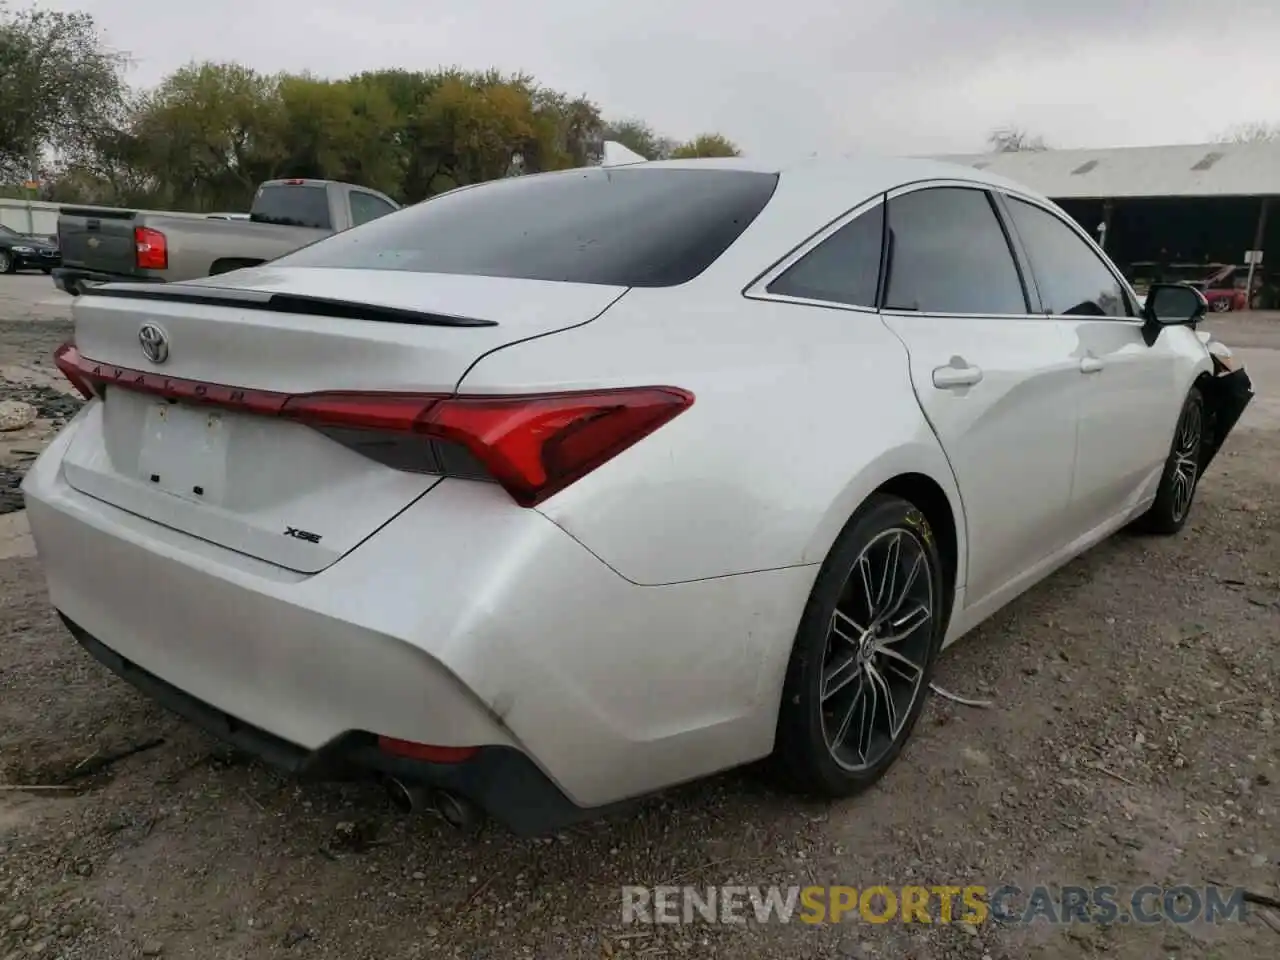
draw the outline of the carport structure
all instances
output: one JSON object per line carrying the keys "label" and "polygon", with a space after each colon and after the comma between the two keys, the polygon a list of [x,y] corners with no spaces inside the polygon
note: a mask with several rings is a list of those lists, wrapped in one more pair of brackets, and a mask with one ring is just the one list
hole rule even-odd
{"label": "carport structure", "polygon": [[1280,307],[1280,212],[1275,201],[1280,195],[1280,143],[1179,145],[1129,148],[1031,151],[940,157],[1008,177],[1054,199],[1097,239],[1131,280],[1140,285],[1153,279],[1202,280],[1218,275],[1214,288],[1254,289],[1253,306]]}

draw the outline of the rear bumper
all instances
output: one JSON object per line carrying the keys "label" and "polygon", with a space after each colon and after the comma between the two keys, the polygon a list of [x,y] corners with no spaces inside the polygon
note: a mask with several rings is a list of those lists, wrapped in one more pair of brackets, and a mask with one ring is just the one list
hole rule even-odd
{"label": "rear bumper", "polygon": [[57,289],[70,293],[87,283],[91,284],[117,282],[163,282],[160,278],[151,276],[119,275],[77,267],[56,266],[52,272],[52,278]]}
{"label": "rear bumper", "polygon": [[404,783],[448,791],[467,798],[517,835],[527,836],[548,833],[598,812],[577,807],[524,753],[506,746],[487,746],[462,763],[431,763],[388,755],[377,748],[375,735],[366,731],[349,731],[310,751],[242,722],[215,707],[193,697],[109,649],[64,615],[62,620],[75,639],[100,663],[150,698],[210,734],[280,770],[308,780],[344,778],[366,774],[394,777]]}
{"label": "rear bumper", "polygon": [[[445,480],[334,565],[315,575],[297,574],[184,535],[77,492],[63,479],[61,462],[72,437],[89,419],[83,411],[35,462],[24,482],[28,516],[54,605],[86,646],[118,672],[196,722],[289,770],[320,774],[336,760],[457,791],[519,831],[538,830],[596,813],[618,802],[759,758],[771,750],[781,678],[815,569],[803,567],[659,587],[641,587],[625,581],[539,512],[515,507],[495,485]],[[439,746],[484,748],[474,759],[458,765],[401,764],[370,748],[372,734]]]}

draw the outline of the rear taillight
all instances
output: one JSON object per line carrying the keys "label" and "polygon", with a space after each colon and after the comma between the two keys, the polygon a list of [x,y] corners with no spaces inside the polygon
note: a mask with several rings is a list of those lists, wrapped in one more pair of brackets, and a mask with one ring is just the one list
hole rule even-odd
{"label": "rear taillight", "polygon": [[168,266],[167,253],[167,241],[165,236],[162,232],[142,226],[134,228],[134,235],[136,254],[136,265],[138,269],[166,270]]}
{"label": "rear taillight", "polygon": [[93,398],[96,394],[93,383],[82,374],[79,366],[80,357],[73,343],[68,342],[57,349],[54,354],[54,362],[58,369],[86,400]]}
{"label": "rear taillight", "polygon": [[[91,392],[99,384],[256,414],[290,419],[320,430],[352,448],[392,466],[412,470],[396,440],[417,438],[433,441],[433,470],[470,475],[468,459],[503,486],[518,503],[532,507],[652,433],[694,403],[689,391],[665,386],[519,396],[458,396],[372,392],[328,392],[294,395],[185,380],[97,363],[80,356],[73,344],[67,344],[55,355],[60,370],[79,388],[85,382]],[[457,455],[461,447],[471,458]]]}

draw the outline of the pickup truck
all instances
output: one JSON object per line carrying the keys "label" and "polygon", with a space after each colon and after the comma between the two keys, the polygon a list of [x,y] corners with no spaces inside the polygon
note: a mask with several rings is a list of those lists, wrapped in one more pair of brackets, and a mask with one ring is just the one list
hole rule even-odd
{"label": "pickup truck", "polygon": [[268,180],[258,188],[247,220],[171,215],[125,210],[101,210],[67,207],[59,210],[58,233],[62,264],[52,272],[56,287],[77,296],[87,284],[118,281],[185,282],[267,262],[315,241],[395,211],[399,206],[385,195],[363,187],[332,181],[301,179]]}

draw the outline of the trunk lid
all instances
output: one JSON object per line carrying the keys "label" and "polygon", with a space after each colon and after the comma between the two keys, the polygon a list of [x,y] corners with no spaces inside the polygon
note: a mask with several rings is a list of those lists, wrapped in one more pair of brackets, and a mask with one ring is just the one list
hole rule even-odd
{"label": "trunk lid", "polygon": [[[112,385],[109,380],[148,376],[288,394],[351,390],[448,394],[481,355],[510,343],[589,322],[625,292],[625,287],[483,277],[267,266],[194,282],[159,286],[108,285],[74,302],[76,345],[82,356],[97,363],[108,380],[103,403],[95,404],[63,460],[67,482],[81,492],[183,532],[291,570],[313,574],[333,563],[439,482],[439,474],[393,469],[306,425],[244,412],[182,403]],[[163,332],[168,354],[158,363],[147,359],[139,336],[144,326]]]}

